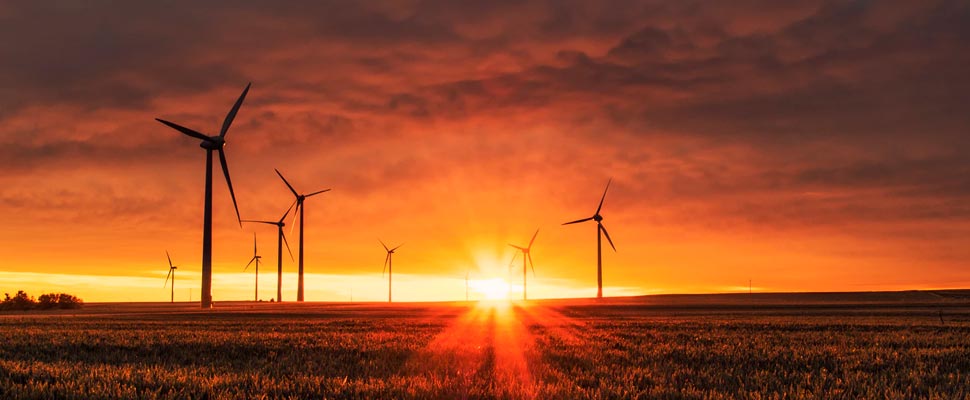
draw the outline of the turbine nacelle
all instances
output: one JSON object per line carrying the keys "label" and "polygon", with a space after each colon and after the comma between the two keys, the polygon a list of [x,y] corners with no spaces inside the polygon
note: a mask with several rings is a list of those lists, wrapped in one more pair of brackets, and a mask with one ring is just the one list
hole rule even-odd
{"label": "turbine nacelle", "polygon": [[603,219],[603,218],[600,214],[596,214],[591,218],[597,222],[601,222]]}

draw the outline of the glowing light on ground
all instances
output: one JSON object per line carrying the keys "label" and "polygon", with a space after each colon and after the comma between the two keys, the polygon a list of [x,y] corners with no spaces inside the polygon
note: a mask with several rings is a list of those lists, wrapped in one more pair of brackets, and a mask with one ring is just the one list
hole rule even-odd
{"label": "glowing light on ground", "polygon": [[[539,362],[534,343],[535,339],[520,319],[522,314],[520,306],[507,301],[485,301],[469,308],[456,318],[455,322],[435,337],[427,347],[417,352],[408,362],[406,368],[411,370],[412,376],[422,376],[426,375],[444,377],[438,384],[444,387],[459,387],[463,397],[479,397],[483,393],[494,393],[499,398],[532,398],[536,388],[528,365]],[[495,386],[483,387],[475,386],[472,382],[481,381],[483,376]]]}

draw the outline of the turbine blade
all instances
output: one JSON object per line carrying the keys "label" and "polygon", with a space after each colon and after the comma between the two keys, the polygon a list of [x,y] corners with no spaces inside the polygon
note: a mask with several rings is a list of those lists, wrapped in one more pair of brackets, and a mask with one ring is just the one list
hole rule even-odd
{"label": "turbine blade", "polygon": [[305,197],[310,197],[315,195],[318,194],[330,191],[331,189],[329,188],[327,189],[322,190],[305,195]]}
{"label": "turbine blade", "polygon": [[616,249],[605,227],[601,224],[599,224],[599,228],[604,234],[614,251],[616,251]]}
{"label": "turbine blade", "polygon": [[169,254],[167,250],[166,251],[166,255],[171,269],[173,265]]}
{"label": "turbine blade", "polygon": [[282,238],[288,252],[291,258],[291,261],[295,261],[291,250],[285,235],[281,230],[280,234]]}
{"label": "turbine blade", "polygon": [[205,141],[212,141],[212,139],[205,135],[199,132],[168,121],[156,118],[156,120],[174,129],[179,131],[184,134]]}
{"label": "turbine blade", "polygon": [[254,231],[254,257],[256,256],[257,252],[257,248],[256,235]]}
{"label": "turbine blade", "polygon": [[403,243],[391,249],[391,251],[393,251],[401,247],[402,245],[403,247]]}
{"label": "turbine blade", "polygon": [[246,87],[240,96],[237,100],[232,108],[227,115],[224,121],[220,134],[221,137],[225,137],[227,134],[229,128],[233,121],[251,86],[251,81]]}
{"label": "turbine blade", "polygon": [[566,225],[579,223],[584,222],[591,220],[593,220],[593,217],[588,217],[590,218],[586,218],[569,222],[564,223],[561,225]]}
{"label": "turbine blade", "polygon": [[533,245],[534,241],[536,238],[539,231],[539,229],[538,228],[534,235],[530,241],[528,247],[526,248],[531,249],[532,245]]}
{"label": "turbine blade", "polygon": [[235,211],[237,215],[237,220],[241,228],[241,217],[238,208],[232,185],[229,171],[226,158],[224,151],[220,148],[218,151],[220,158],[220,160],[226,181],[234,206]]}
{"label": "turbine blade", "polygon": [[242,220],[239,222],[246,223],[260,223],[272,225],[277,225],[277,222],[270,221],[250,220]]}
{"label": "turbine blade", "polygon": [[513,257],[510,262],[508,267],[510,271],[513,266],[513,265],[518,254],[518,252],[514,253]]}
{"label": "turbine blade", "polygon": [[257,261],[258,262],[256,257],[254,256],[249,262],[244,269],[244,273],[246,271],[251,264],[255,261]]}
{"label": "turbine blade", "polygon": [[278,169],[274,169],[279,176],[283,181],[289,189],[290,189],[294,196],[299,196],[299,195],[288,181],[283,176]]}
{"label": "turbine blade", "polygon": [[173,268],[170,267],[168,274],[166,277],[165,283],[163,284],[163,288],[166,287],[167,287],[167,283],[169,279],[169,278],[172,274]]}
{"label": "turbine blade", "polygon": [[302,206],[303,205],[299,203],[295,203],[297,204],[294,210],[294,214],[290,224],[291,228],[290,230],[290,234],[292,235],[295,229],[296,224],[299,212]]}
{"label": "turbine blade", "polygon": [[294,200],[280,219],[278,223],[283,223],[289,213],[293,208],[296,204],[296,200]]}
{"label": "turbine blade", "polygon": [[384,247],[387,252],[390,252],[390,249],[386,246],[387,245],[383,243],[382,240],[379,239],[379,241],[383,247]]}
{"label": "turbine blade", "polygon": [[525,248],[511,244],[508,245],[510,246],[517,249],[521,251],[525,251],[527,249]]}
{"label": "turbine blade", "polygon": [[604,200],[611,182],[612,178],[610,178],[607,185],[595,214],[599,214],[601,209],[603,205]]}
{"label": "turbine blade", "polygon": [[534,267],[534,263],[532,259],[531,254],[528,254],[527,257],[528,261],[533,273],[534,279],[536,275]]}
{"label": "turbine blade", "polygon": [[388,252],[385,259],[384,266],[382,270],[382,278],[383,278],[386,272],[387,266],[391,256],[390,257],[390,253]]}

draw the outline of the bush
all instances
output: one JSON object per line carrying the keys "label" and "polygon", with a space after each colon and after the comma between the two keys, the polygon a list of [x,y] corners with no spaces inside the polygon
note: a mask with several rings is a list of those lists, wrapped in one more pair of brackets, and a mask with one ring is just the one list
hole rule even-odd
{"label": "bush", "polygon": [[5,297],[2,303],[0,303],[0,309],[7,310],[27,310],[32,308],[36,303],[33,297],[28,296],[23,290],[19,290],[12,298],[9,293],[5,293]]}
{"label": "bush", "polygon": [[53,293],[41,295],[37,301],[22,290],[12,297],[6,292],[5,297],[0,306],[0,310],[27,310],[36,308],[41,309],[51,309],[55,308],[66,309],[73,309],[80,308],[83,304],[83,300],[73,295],[62,293]]}
{"label": "bush", "polygon": [[83,305],[83,301],[79,297],[64,293],[52,293],[41,295],[38,299],[38,309],[50,309],[54,308],[65,309],[74,309],[79,308]]}

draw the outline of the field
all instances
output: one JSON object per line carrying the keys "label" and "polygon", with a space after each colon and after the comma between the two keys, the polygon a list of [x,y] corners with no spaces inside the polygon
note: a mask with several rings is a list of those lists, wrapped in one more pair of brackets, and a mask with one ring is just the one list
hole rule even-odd
{"label": "field", "polygon": [[218,303],[213,311],[201,312],[195,304],[89,304],[83,310],[0,314],[0,398],[251,398],[609,398],[967,398],[970,394],[970,297],[967,292],[927,292],[652,296],[602,300],[567,300],[520,303],[354,304],[328,303]]}

